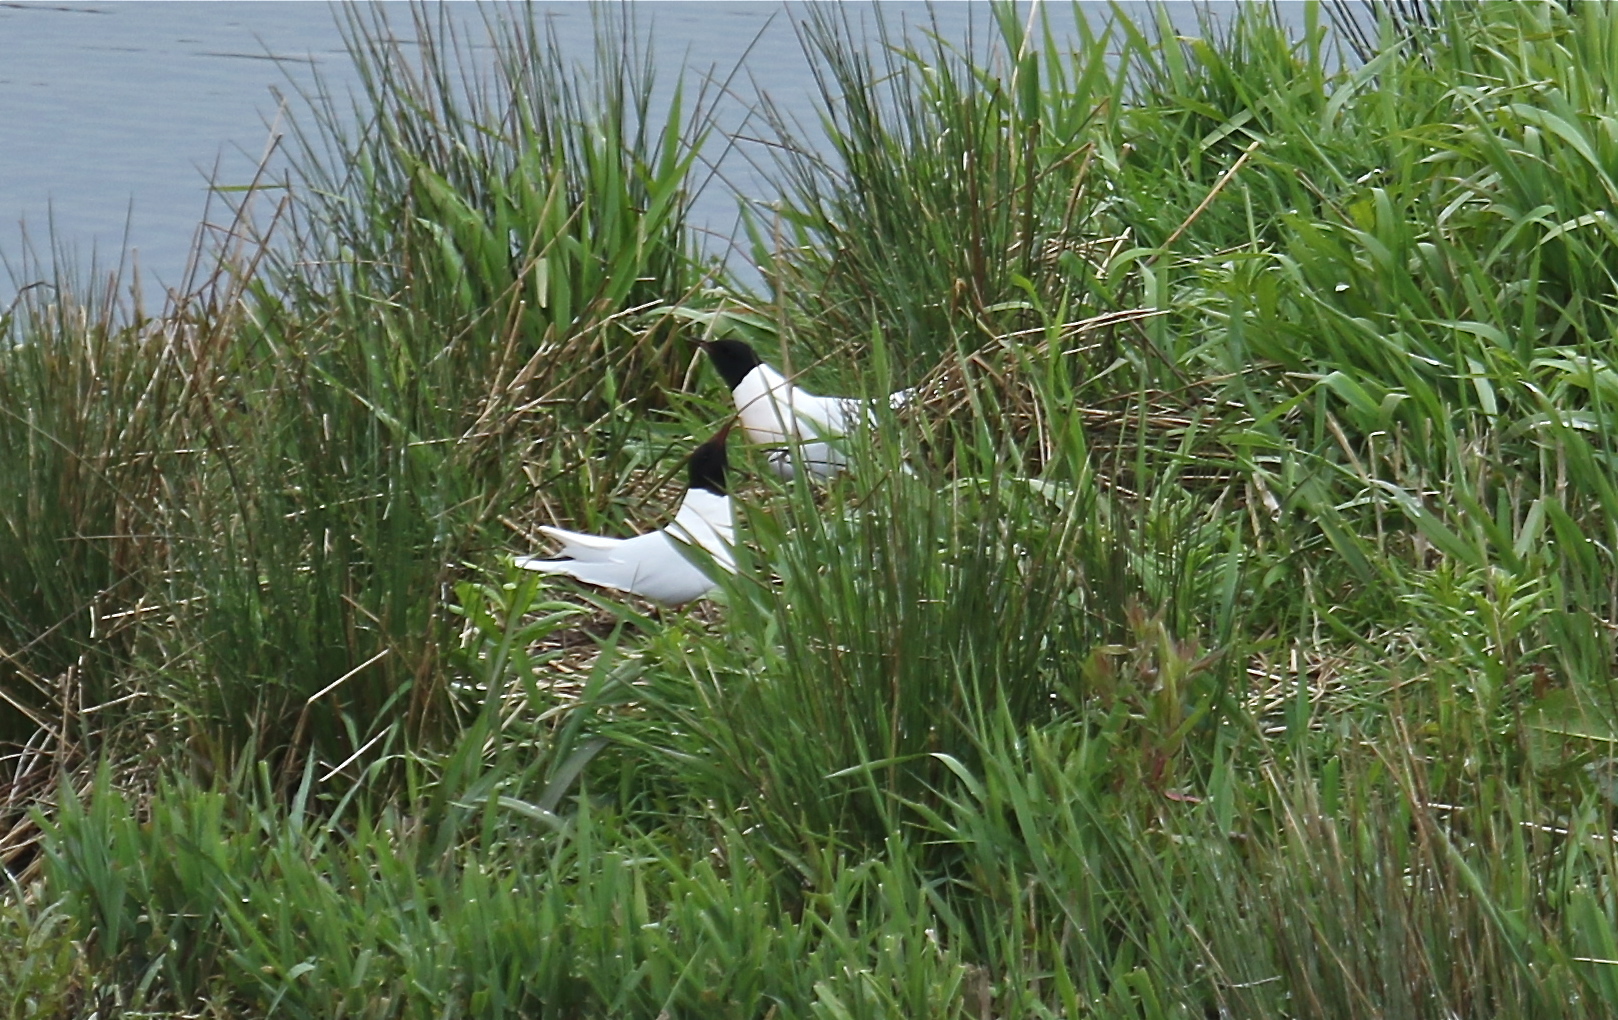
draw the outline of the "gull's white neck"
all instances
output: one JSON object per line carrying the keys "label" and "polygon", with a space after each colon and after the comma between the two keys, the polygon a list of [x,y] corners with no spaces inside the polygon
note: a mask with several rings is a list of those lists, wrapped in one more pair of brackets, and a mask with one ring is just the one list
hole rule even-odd
{"label": "gull's white neck", "polygon": [[734,559],[731,549],[734,544],[734,532],[732,508],[730,498],[701,488],[688,489],[674,521],[667,527],[668,534],[680,540],[701,547],[727,570],[734,570]]}

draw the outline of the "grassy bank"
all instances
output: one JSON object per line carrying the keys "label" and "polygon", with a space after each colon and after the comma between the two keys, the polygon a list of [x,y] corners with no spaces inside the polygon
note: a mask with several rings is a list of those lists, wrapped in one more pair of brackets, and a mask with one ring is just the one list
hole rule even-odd
{"label": "grassy bank", "polygon": [[[1603,1017],[1618,1008],[1613,549],[1618,548],[1614,358],[1618,9],[1594,3],[1438,5],[1343,54],[1321,7],[1291,34],[1260,4],[1192,39],[1122,17],[1073,30],[996,8],[994,53],[973,59],[940,43],[857,44],[837,8],[806,9],[801,39],[819,78],[832,148],[813,152],[766,106],[774,193],[753,209],[757,292],[704,266],[684,222],[696,151],[712,124],[706,96],[652,103],[654,65],[624,26],[603,20],[595,66],[579,72],[531,22],[491,25],[500,60],[483,80],[462,76],[463,40],[418,12],[422,48],[402,49],[369,13],[346,22],[366,87],[356,120],[327,96],[306,97],[285,186],[260,189],[214,279],[155,313],[128,306],[105,281],[34,288],[0,322],[0,519],[0,736],[10,742],[0,856],[15,879],[0,901],[0,1002],[11,1015],[857,1017]],[[692,341],[741,336],[827,393],[917,386],[917,400],[850,446],[853,470],[827,487],[778,483],[739,450],[740,565],[711,605],[668,614],[512,570],[543,522],[621,535],[662,520],[677,494],[679,457],[730,415],[729,398]]]}

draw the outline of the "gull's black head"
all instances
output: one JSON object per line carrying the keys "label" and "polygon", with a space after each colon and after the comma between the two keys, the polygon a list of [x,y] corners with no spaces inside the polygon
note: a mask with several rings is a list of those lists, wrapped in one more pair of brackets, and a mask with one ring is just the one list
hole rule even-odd
{"label": "gull's black head", "polygon": [[726,495],[725,479],[728,462],[726,450],[726,438],[731,425],[727,425],[706,442],[696,448],[689,460],[689,487],[693,489],[702,488],[718,495]]}
{"label": "gull's black head", "polygon": [[732,338],[713,341],[703,341],[702,346],[707,352],[716,369],[733,391],[753,369],[763,362],[747,343]]}

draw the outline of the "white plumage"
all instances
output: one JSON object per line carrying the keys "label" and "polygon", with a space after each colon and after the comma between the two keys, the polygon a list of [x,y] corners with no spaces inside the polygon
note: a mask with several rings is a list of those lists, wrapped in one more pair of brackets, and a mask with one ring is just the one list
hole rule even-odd
{"label": "white plumage", "polygon": [[[764,445],[786,444],[797,449],[797,459],[817,477],[828,478],[846,466],[846,456],[834,442],[858,427],[869,428],[875,425],[873,402],[857,398],[817,396],[805,390],[762,361],[746,342],[730,339],[702,343],[716,367],[730,386],[739,418],[751,441]],[[768,459],[781,477],[792,478],[795,468],[791,448],[773,451]],[[906,404],[914,391],[901,389],[888,397],[889,406],[897,410]]]}
{"label": "white plumage", "polygon": [[717,567],[732,573],[735,569],[733,516],[730,499],[723,489],[726,461],[724,441],[728,427],[692,454],[688,489],[672,522],[664,528],[627,538],[589,535],[543,525],[539,531],[563,545],[558,558],[517,557],[516,566],[549,574],[564,574],[589,584],[629,592],[666,605],[679,605],[709,593],[716,583],[693,559],[690,545],[703,550]]}

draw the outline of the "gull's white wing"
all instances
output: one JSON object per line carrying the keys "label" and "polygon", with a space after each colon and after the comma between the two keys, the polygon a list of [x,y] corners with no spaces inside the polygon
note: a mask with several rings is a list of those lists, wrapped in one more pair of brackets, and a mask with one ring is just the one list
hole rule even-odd
{"label": "gull's white wing", "polygon": [[[869,429],[876,425],[876,408],[881,398],[869,399],[850,397],[827,397],[811,394],[800,388],[793,388],[790,405],[798,425],[798,437],[804,439],[835,438],[848,435],[851,430],[862,424]],[[892,410],[904,408],[915,391],[907,389],[894,392],[886,400]]]}
{"label": "gull's white wing", "polygon": [[615,550],[630,539],[625,539],[579,533],[548,526],[540,526],[539,531],[546,536],[560,543],[563,548],[554,556],[559,557],[564,556],[586,561],[598,561],[610,558]]}
{"label": "gull's white wing", "polygon": [[662,530],[619,541],[604,557],[589,559],[557,559],[545,560],[529,557],[517,561],[519,566],[549,574],[563,574],[589,584],[628,592],[668,605],[678,605],[696,598],[712,589],[714,583],[687,559],[685,555]]}
{"label": "gull's white wing", "polygon": [[833,444],[821,441],[801,443],[768,451],[768,460],[774,472],[783,480],[790,481],[796,476],[797,468],[800,464],[808,470],[811,476],[823,480],[829,479],[847,467],[847,456]]}
{"label": "gull's white wing", "polygon": [[690,489],[686,494],[673,522],[665,530],[675,539],[700,547],[723,569],[734,573],[734,537],[733,514],[730,498],[702,489]]}
{"label": "gull's white wing", "polygon": [[713,581],[691,560],[681,544],[698,544],[724,569],[734,571],[732,515],[729,498],[703,489],[688,490],[674,521],[665,529],[623,539],[572,532],[547,526],[540,529],[543,534],[563,544],[558,558],[516,557],[517,566],[543,573],[566,575],[589,584],[629,592],[665,604],[676,605],[695,599],[713,589]]}
{"label": "gull's white wing", "polygon": [[[817,478],[827,479],[847,467],[847,457],[834,442],[858,425],[875,426],[875,401],[858,398],[818,396],[796,386],[767,364],[759,364],[732,391],[742,424],[752,441],[762,444],[795,444],[797,448],[772,451],[768,459],[777,476],[791,480],[800,464]],[[914,395],[914,389],[895,391],[886,400],[894,410],[904,407]]]}
{"label": "gull's white wing", "polygon": [[816,396],[794,385],[768,365],[759,364],[733,390],[733,397],[743,425],[752,440],[759,443],[771,443],[842,434],[850,418],[845,399]]}

